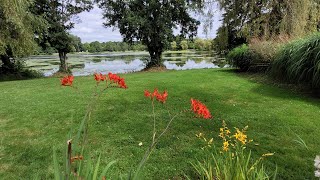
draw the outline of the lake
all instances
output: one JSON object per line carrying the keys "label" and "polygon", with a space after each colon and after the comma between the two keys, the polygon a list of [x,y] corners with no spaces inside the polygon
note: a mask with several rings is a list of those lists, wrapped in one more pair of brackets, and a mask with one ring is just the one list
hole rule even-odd
{"label": "lake", "polygon": [[[93,54],[87,53],[68,54],[68,59],[67,61],[68,65],[71,69],[74,76],[81,76],[90,75],[96,73],[101,73],[105,74],[109,72],[116,73],[124,73],[140,71],[144,68],[149,56],[148,52],[111,52],[109,53]],[[209,68],[222,68],[229,67],[223,58],[216,58],[213,54],[208,52],[188,51],[181,52],[164,52],[162,58],[167,69],[178,70]],[[27,67],[42,72],[46,76],[50,76],[58,71],[60,61],[58,55],[54,54],[55,55],[44,55],[32,56],[27,59],[26,62]]]}

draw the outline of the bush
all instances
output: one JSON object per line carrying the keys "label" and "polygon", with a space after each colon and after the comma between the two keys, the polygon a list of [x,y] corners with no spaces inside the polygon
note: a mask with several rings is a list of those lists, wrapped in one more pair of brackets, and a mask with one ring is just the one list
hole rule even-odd
{"label": "bush", "polygon": [[320,89],[320,33],[316,33],[316,34],[309,36],[305,38],[294,41],[284,46],[276,55],[275,60],[272,64],[271,71],[270,70],[271,75],[279,79],[287,81],[291,83],[305,83],[310,86],[314,89]]}
{"label": "bush", "polygon": [[233,49],[228,53],[226,58],[227,58],[229,64],[232,65],[232,66],[240,69],[240,71],[247,71],[249,68],[252,60],[250,55],[249,48],[246,44],[244,44],[240,46]]}
{"label": "bush", "polygon": [[0,80],[9,80],[24,79],[39,78],[45,76],[39,71],[38,71],[30,69],[27,68],[25,63],[24,60],[20,59],[18,59],[11,62],[10,67],[4,67],[3,64],[2,65],[0,60]]}

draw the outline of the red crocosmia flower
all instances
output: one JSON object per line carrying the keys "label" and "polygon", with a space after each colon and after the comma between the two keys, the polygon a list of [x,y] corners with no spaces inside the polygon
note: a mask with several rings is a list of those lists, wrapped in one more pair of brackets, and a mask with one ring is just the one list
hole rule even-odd
{"label": "red crocosmia flower", "polygon": [[126,86],[125,82],[123,78],[119,78],[118,83],[120,88],[122,88],[126,89],[127,88],[127,84]]}
{"label": "red crocosmia flower", "polygon": [[98,82],[106,80],[106,75],[102,75],[101,73],[99,74],[95,73],[94,76],[95,80]]}
{"label": "red crocosmia flower", "polygon": [[112,81],[116,83],[117,82],[119,81],[120,77],[115,74],[112,74],[110,71],[108,74],[108,78]]}
{"label": "red crocosmia flower", "polygon": [[159,94],[158,89],[154,89],[154,92],[152,93],[152,97],[157,97]]}
{"label": "red crocosmia flower", "polygon": [[151,97],[151,99],[156,98],[156,100],[158,100],[160,102],[165,103],[168,96],[168,92],[166,91],[163,92],[163,94],[160,94],[157,88],[155,88],[153,93],[151,93],[147,90],[144,91],[144,95],[147,97]]}
{"label": "red crocosmia flower", "polygon": [[74,76],[70,75],[66,76],[61,79],[60,78],[61,84],[61,85],[66,86],[72,86],[73,80],[74,80]]}
{"label": "red crocosmia flower", "polygon": [[148,98],[148,97],[152,97],[150,92],[147,90],[144,91],[144,96]]}
{"label": "red crocosmia flower", "polygon": [[165,103],[166,100],[168,96],[167,90],[166,92],[165,90],[163,94],[158,94],[156,97],[156,99],[160,102]]}
{"label": "red crocosmia flower", "polygon": [[109,74],[108,72],[108,76],[109,80],[113,82],[113,83],[117,83],[118,84],[120,88],[124,88],[124,89],[128,88],[126,84],[125,85],[125,81],[124,78],[120,78],[118,75],[114,74],[113,75],[111,72]]}
{"label": "red crocosmia flower", "polygon": [[195,113],[200,117],[205,118],[203,119],[208,119],[212,118],[210,111],[209,111],[205,105],[198,100],[192,99],[191,97],[191,103],[192,109],[194,112]]}

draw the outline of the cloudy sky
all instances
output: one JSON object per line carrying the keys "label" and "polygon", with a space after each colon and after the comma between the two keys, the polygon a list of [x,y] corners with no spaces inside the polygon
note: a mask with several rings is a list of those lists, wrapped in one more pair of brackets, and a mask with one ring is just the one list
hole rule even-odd
{"label": "cloudy sky", "polygon": [[[103,27],[102,10],[97,7],[95,7],[89,12],[84,12],[79,14],[79,18],[80,20],[71,31],[71,33],[80,37],[83,43],[84,42],[89,42],[98,41],[102,42],[111,41],[122,41],[122,37],[117,29]],[[219,14],[221,13],[217,12],[213,19],[213,26],[209,33],[207,35],[203,33],[203,28],[202,24],[198,29],[198,37],[203,38],[215,38],[217,28],[221,25],[220,20],[221,18]],[[201,21],[200,17],[198,19]]]}

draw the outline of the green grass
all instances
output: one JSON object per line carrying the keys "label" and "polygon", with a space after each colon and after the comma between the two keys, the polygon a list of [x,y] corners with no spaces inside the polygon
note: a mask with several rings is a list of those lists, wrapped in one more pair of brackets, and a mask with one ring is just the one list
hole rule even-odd
{"label": "green grass", "polygon": [[[170,107],[173,112],[177,112],[181,109],[190,107],[190,97],[196,98],[205,103],[215,117],[214,120],[195,119],[192,114],[185,114],[173,122],[169,131],[160,141],[147,163],[143,171],[145,179],[180,179],[184,174],[192,176],[192,167],[190,163],[205,157],[204,151],[200,149],[201,144],[195,136],[196,133],[203,132],[208,136],[212,135],[216,140],[221,123],[220,119],[224,119],[230,127],[242,127],[249,125],[248,136],[255,141],[249,148],[253,151],[253,156],[258,157],[264,153],[275,152],[274,156],[267,158],[266,164],[272,171],[278,166],[278,179],[313,179],[313,159],[320,150],[319,138],[320,134],[319,118],[320,110],[320,101],[280,88],[256,82],[234,73],[230,70],[205,69],[199,70],[136,73],[123,75],[130,89],[111,89],[101,98],[96,110],[94,110],[89,128],[90,154],[96,161],[101,151],[101,167],[113,160],[118,160],[117,164],[111,169],[113,177],[124,175],[137,166],[151,140],[153,123],[150,103],[143,95],[143,89],[151,90],[156,86],[160,90],[167,89],[169,94],[166,105]],[[0,179],[31,179],[37,176],[46,179],[53,177],[52,147],[56,146],[58,156],[62,157],[66,146],[67,134],[71,128],[77,129],[91,95],[95,83],[92,77],[76,77],[74,84],[79,90],[60,86],[59,79],[55,78],[46,78],[30,80],[0,82]],[[156,104],[156,113],[164,117],[163,121],[158,120],[158,126],[163,129],[168,119],[161,105]],[[296,133],[304,140],[309,150],[298,144]],[[143,146],[138,146],[139,142],[143,142]]]}

